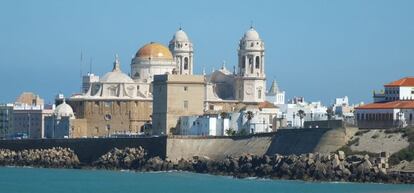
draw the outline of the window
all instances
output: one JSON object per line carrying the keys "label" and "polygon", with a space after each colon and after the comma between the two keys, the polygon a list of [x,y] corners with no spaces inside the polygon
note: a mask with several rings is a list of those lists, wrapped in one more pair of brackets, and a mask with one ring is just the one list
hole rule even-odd
{"label": "window", "polygon": [[258,98],[261,99],[262,95],[262,90],[260,88],[258,91]]}
{"label": "window", "polygon": [[258,56],[256,56],[256,61],[255,65],[256,69],[259,69],[260,67],[260,57]]}
{"label": "window", "polygon": [[188,87],[186,86],[184,86],[184,91],[188,91]]}
{"label": "window", "polygon": [[185,57],[184,60],[184,70],[187,70],[188,68],[188,62],[189,62],[187,57]]}
{"label": "window", "polygon": [[188,102],[189,101],[185,100],[183,105],[184,107],[184,109],[188,109]]}
{"label": "window", "polygon": [[116,96],[117,95],[116,90],[116,88],[109,88],[109,95],[112,96]]}

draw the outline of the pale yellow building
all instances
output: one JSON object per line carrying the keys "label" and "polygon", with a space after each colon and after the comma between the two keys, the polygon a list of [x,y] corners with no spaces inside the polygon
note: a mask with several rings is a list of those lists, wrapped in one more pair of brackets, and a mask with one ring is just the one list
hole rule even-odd
{"label": "pale yellow building", "polygon": [[174,129],[177,128],[177,124],[180,116],[197,115],[202,115],[204,112],[204,103],[205,85],[204,76],[200,75],[185,75],[168,74],[164,75],[159,75],[154,77],[153,88],[153,93],[154,97],[153,104],[153,134],[173,134],[175,133]]}

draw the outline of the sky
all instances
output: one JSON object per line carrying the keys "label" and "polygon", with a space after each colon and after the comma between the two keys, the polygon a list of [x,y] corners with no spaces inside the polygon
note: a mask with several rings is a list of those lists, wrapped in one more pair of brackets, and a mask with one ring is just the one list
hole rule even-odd
{"label": "sky", "polygon": [[[265,43],[265,65],[268,87],[274,78],[281,89],[286,91],[287,98],[302,96],[308,101],[321,101],[327,105],[333,102],[336,97],[348,96],[352,103],[372,102],[372,90],[381,89],[383,84],[408,76],[414,76],[414,1],[408,0],[312,0],[227,1],[219,0],[189,1],[179,0],[172,1],[100,0],[36,0],[0,0],[0,103],[13,102],[22,91],[33,91],[50,103],[58,92],[67,96],[79,92],[81,84],[80,74],[89,72],[91,63],[93,73],[101,75],[111,70],[115,54],[119,54],[122,70],[129,74],[131,58],[141,46],[152,41],[167,44],[181,24],[194,45],[194,57],[195,73],[201,73],[204,66],[207,72],[220,68],[224,60],[230,69],[237,64],[237,44],[252,23]],[[81,63],[81,52],[84,58]]]}

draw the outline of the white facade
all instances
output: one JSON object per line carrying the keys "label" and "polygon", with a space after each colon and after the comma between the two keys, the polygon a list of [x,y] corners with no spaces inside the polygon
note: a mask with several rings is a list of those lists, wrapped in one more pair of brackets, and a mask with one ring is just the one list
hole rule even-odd
{"label": "white facade", "polygon": [[182,135],[211,136],[223,136],[227,135],[227,131],[230,130],[234,131],[236,133],[243,133],[247,134],[262,133],[272,132],[274,130],[272,128],[273,122],[278,113],[278,109],[274,107],[270,108],[264,108],[260,109],[256,108],[247,108],[239,112],[230,112],[225,114],[224,118],[219,115],[211,115],[189,116],[182,116],[180,119],[179,133]]}
{"label": "white facade", "polygon": [[218,116],[213,116],[205,115],[203,116],[184,116],[180,117],[180,124],[179,131],[178,131],[180,135],[206,136],[221,136],[225,135],[225,131],[229,128],[229,119],[225,118],[224,119]]}
{"label": "white facade", "polygon": [[152,42],[145,45],[139,49],[135,56],[132,60],[131,65],[131,75],[134,80],[138,80],[145,83],[152,83],[154,75],[159,75],[168,73],[172,74],[176,70],[177,66],[170,51],[166,47],[158,43]]}
{"label": "white facade", "polygon": [[177,65],[177,69],[176,69],[179,74],[193,74],[193,45],[192,43],[185,32],[180,28],[175,34],[172,39],[169,43],[169,48]]}
{"label": "white facade", "polygon": [[286,104],[285,103],[285,91],[281,91],[278,86],[275,80],[273,80],[270,89],[267,91],[266,96],[266,100],[276,105]]}
{"label": "white facade", "polygon": [[[296,128],[303,127],[305,121],[312,121],[327,120],[327,107],[321,104],[323,103],[319,102],[313,102],[309,103],[304,101],[305,100],[299,100],[302,102],[298,102],[298,100],[292,100],[290,103],[282,105],[278,105],[283,116],[287,121],[288,127]],[[299,110],[303,110],[305,114],[305,116],[301,119],[299,115],[298,114]]]}
{"label": "white facade", "polygon": [[243,36],[239,43],[238,58],[238,70],[236,78],[237,79],[235,89],[235,98],[240,101],[245,102],[263,102],[265,98],[266,87],[265,82],[266,79],[264,67],[265,67],[265,49],[264,42],[260,39],[259,35],[255,29],[252,26]]}
{"label": "white facade", "polygon": [[414,77],[406,77],[401,79],[384,85],[384,89],[380,92],[374,92],[373,94],[374,102],[369,104],[362,105],[355,108],[355,115],[358,127],[361,128],[367,128],[380,129],[402,127],[410,126],[414,125]]}
{"label": "white facade", "polygon": [[24,133],[28,138],[45,138],[45,118],[52,115],[54,111],[54,106],[35,105],[21,104],[15,104],[13,110],[13,130],[14,134],[20,134]]}
{"label": "white facade", "polygon": [[107,73],[103,76],[97,81],[90,82],[87,92],[80,95],[71,96],[71,100],[74,99],[147,99],[151,98],[150,89],[150,83],[144,83],[135,81],[129,76],[121,71],[120,64],[121,66],[118,56],[116,55],[112,71]]}
{"label": "white facade", "polygon": [[70,105],[68,105],[63,96],[63,102],[56,107],[53,114],[51,116],[45,117],[45,137],[48,138],[69,138],[71,130],[71,124],[70,120],[74,120],[75,116],[73,110]]}

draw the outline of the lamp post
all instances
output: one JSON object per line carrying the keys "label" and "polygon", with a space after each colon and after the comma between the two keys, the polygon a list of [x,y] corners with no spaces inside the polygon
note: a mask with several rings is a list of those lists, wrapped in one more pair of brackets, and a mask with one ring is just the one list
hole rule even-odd
{"label": "lamp post", "polygon": [[396,114],[398,115],[398,128],[402,128],[403,126],[403,120],[402,120],[404,113],[400,111]]}
{"label": "lamp post", "polygon": [[31,126],[31,115],[29,111],[28,114],[28,123],[29,121],[27,135],[28,135],[27,138],[30,138]]}

